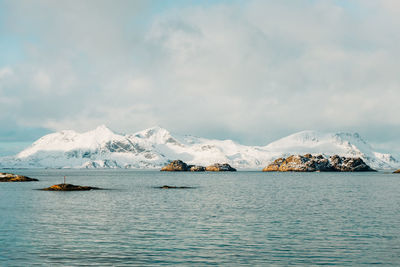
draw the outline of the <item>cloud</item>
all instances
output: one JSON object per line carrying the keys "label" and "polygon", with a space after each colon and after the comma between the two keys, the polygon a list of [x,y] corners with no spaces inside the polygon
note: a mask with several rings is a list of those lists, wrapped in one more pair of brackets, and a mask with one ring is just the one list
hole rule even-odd
{"label": "cloud", "polygon": [[[243,10],[241,6],[219,6],[212,9],[198,9],[190,13],[178,12],[157,20],[150,34],[150,39],[163,46],[166,59],[166,66],[174,76],[174,80],[182,82],[182,89],[210,97],[207,102],[207,110],[215,108],[211,114],[217,115],[213,119],[238,132],[249,127],[256,127],[258,132],[280,132],[298,130],[306,128],[328,129],[332,130],[344,128],[354,130],[366,124],[386,122],[399,123],[399,118],[395,116],[385,117],[399,110],[396,104],[399,77],[396,73],[398,62],[397,50],[380,37],[381,32],[394,30],[379,24],[382,14],[371,15],[367,13],[356,19],[351,12],[333,2],[327,1],[315,3],[280,1],[252,1]],[[222,101],[223,112],[218,113],[219,106]],[[376,32],[369,31],[372,27]]]}
{"label": "cloud", "polygon": [[0,68],[0,80],[7,77],[8,76],[12,75],[13,74],[13,70],[9,67],[2,67],[4,68]]}
{"label": "cloud", "polygon": [[140,1],[34,1],[7,1],[8,17],[4,20],[9,27],[2,34],[23,36],[25,59],[11,67],[13,75],[0,73],[0,93],[13,108],[3,106],[0,118],[12,117],[21,126],[44,127],[56,130],[67,128],[86,130],[103,123],[118,131],[133,132],[157,124],[177,132],[217,138],[230,138],[250,144],[265,144],[281,136],[305,129],[332,131],[344,130],[357,131],[377,144],[391,141],[378,136],[376,128],[400,134],[400,108],[396,103],[400,95],[400,77],[397,72],[400,60],[398,28],[400,21],[396,7],[398,1],[355,1],[350,4],[336,1],[256,1],[218,2],[209,5],[175,6],[159,11],[156,2]]}
{"label": "cloud", "polygon": [[51,85],[51,79],[47,73],[42,71],[38,71],[34,76],[33,78],[33,82],[37,88],[44,90],[47,90]]}

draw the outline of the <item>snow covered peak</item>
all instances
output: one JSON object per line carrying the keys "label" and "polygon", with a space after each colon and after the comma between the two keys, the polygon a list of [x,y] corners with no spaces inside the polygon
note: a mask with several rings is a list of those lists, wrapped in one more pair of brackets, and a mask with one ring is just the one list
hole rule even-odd
{"label": "snow covered peak", "polygon": [[18,154],[16,158],[24,158],[39,152],[48,151],[69,151],[77,149],[89,149],[93,150],[99,148],[105,143],[111,140],[115,139],[119,139],[123,138],[122,136],[115,134],[109,129],[105,125],[101,125],[95,129],[84,133],[78,133],[74,131],[70,130],[63,130],[63,131],[50,134],[44,136],[35,142],[28,148]]}
{"label": "snow covered peak", "polygon": [[105,125],[101,125],[96,128],[95,129],[81,134],[85,139],[91,139],[96,140],[97,144],[98,143],[104,142],[116,137],[117,135],[106,126]]}
{"label": "snow covered peak", "polygon": [[315,131],[308,130],[306,131],[302,131],[288,136],[280,139],[267,145],[266,148],[273,150],[278,149],[284,148],[288,148],[302,146],[306,146],[315,145],[319,143],[323,140],[327,139],[327,138],[329,134],[326,134]]}
{"label": "snow covered peak", "polygon": [[138,138],[144,139],[155,144],[162,144],[169,143],[173,142],[174,143],[178,141],[173,137],[169,131],[165,129],[158,126],[155,126],[136,133],[136,134],[133,135]]}
{"label": "snow covered peak", "polygon": [[340,132],[335,134],[334,133],[334,137],[338,142],[347,143],[345,142],[350,143],[356,145],[357,147],[361,147],[371,149],[373,148],[357,133],[350,133]]}
{"label": "snow covered peak", "polygon": [[344,132],[334,133],[326,133],[315,131],[307,130],[309,131],[302,131],[288,136],[280,139],[266,146],[271,149],[289,147],[301,147],[305,146],[309,147],[320,146],[324,144],[340,145],[347,146],[350,144],[355,144],[370,148],[370,145],[364,141],[358,133],[348,133]]}
{"label": "snow covered peak", "polygon": [[147,138],[156,135],[160,135],[170,134],[168,130],[159,126],[154,126],[139,132],[136,134],[141,134],[143,136]]}
{"label": "snow covered peak", "polygon": [[98,126],[93,130],[89,131],[90,132],[100,135],[103,134],[109,135],[107,134],[114,134],[114,132],[107,127],[107,126],[103,124]]}

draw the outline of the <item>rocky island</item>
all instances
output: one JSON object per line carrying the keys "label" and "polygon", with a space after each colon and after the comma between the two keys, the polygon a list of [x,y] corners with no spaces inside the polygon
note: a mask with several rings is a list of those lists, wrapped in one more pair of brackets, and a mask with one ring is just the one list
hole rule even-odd
{"label": "rocky island", "polygon": [[206,171],[212,171],[216,172],[223,171],[237,171],[236,169],[232,167],[228,164],[226,163],[223,164],[217,163],[214,164],[206,167]]}
{"label": "rocky island", "polygon": [[18,175],[10,173],[0,173],[0,182],[26,182],[35,181],[39,181],[38,179],[32,178],[26,176]]}
{"label": "rocky island", "polygon": [[174,160],[167,165],[162,168],[161,171],[188,171],[188,165],[184,162],[180,160]]}
{"label": "rocky island", "polygon": [[191,171],[195,172],[200,171],[236,171],[236,169],[231,167],[229,164],[225,163],[224,164],[216,163],[212,165],[206,167],[195,165],[189,165],[184,162],[180,160],[174,160],[167,165],[162,168],[161,171]]}
{"label": "rocky island", "polygon": [[61,183],[63,184],[59,184],[51,186],[47,188],[43,188],[42,190],[47,191],[81,191],[96,190],[100,190],[100,188],[87,186],[82,186],[70,184]]}
{"label": "rocky island", "polygon": [[262,170],[265,172],[286,172],[290,171],[295,172],[351,172],[372,171],[376,171],[371,168],[360,158],[343,157],[336,155],[330,157],[326,157],[322,155],[314,156],[310,154],[304,155],[292,155],[286,158],[277,158],[274,162],[267,166]]}

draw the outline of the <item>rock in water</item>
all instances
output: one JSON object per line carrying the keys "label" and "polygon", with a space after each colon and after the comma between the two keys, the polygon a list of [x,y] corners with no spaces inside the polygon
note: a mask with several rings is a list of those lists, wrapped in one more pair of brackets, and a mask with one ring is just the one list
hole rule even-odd
{"label": "rock in water", "polygon": [[236,171],[236,169],[232,167],[228,164],[226,163],[222,164],[218,163],[216,163],[212,165],[206,167],[206,171]]}
{"label": "rock in water", "polygon": [[268,171],[272,172],[273,171],[279,171],[279,169],[282,164],[285,160],[285,158],[279,158],[277,159],[272,163],[265,167],[263,170],[264,171],[268,172]]}
{"label": "rock in water", "polygon": [[287,158],[280,158],[276,160],[272,163],[264,168],[263,171],[268,172],[273,171],[288,172],[286,171],[303,172],[312,172],[319,171],[323,172],[330,171],[349,172],[370,171],[374,171],[360,158],[355,158],[341,157],[337,155],[327,158],[321,155],[315,156],[309,154],[303,155],[292,155]]}
{"label": "rock in water", "polygon": [[393,172],[394,173],[400,173],[400,169]]}
{"label": "rock in water", "polygon": [[170,163],[162,168],[161,171],[188,171],[188,167],[186,163],[180,160],[175,160]]}
{"label": "rock in water", "polygon": [[165,186],[158,187],[156,188],[163,189],[193,189],[193,187],[181,186],[173,186],[163,185]]}
{"label": "rock in water", "polygon": [[40,181],[37,179],[28,177],[20,175],[18,175],[10,173],[0,173],[0,182],[23,182],[36,181]]}
{"label": "rock in water", "polygon": [[101,188],[87,186],[83,186],[68,184],[56,184],[58,185],[54,185],[47,188],[42,189],[42,190],[49,191],[83,191],[94,190],[98,190]]}
{"label": "rock in water", "polygon": [[335,170],[343,172],[350,172],[369,171],[376,171],[371,168],[360,158],[355,158],[341,157],[337,155],[335,155],[329,158],[331,164]]}
{"label": "rock in water", "polygon": [[221,164],[217,163],[213,165],[206,167],[195,165],[188,165],[184,162],[180,160],[175,160],[170,163],[162,168],[161,171],[190,171],[194,172],[203,171],[235,171],[237,170],[233,168],[228,164]]}
{"label": "rock in water", "polygon": [[202,172],[206,170],[206,168],[202,166],[193,165],[189,165],[188,168],[189,171],[196,172]]}

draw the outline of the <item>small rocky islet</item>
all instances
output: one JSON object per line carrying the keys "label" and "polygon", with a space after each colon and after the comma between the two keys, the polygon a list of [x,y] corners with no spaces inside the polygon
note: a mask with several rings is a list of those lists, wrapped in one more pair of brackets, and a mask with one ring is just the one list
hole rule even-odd
{"label": "small rocky islet", "polygon": [[336,155],[330,157],[326,157],[322,155],[315,155],[308,154],[304,155],[292,155],[286,158],[278,158],[272,163],[267,166],[262,170],[265,172],[357,172],[376,171],[368,166],[362,159],[358,157],[354,158],[348,157],[343,157]]}
{"label": "small rocky islet", "polygon": [[41,190],[46,191],[83,191],[96,190],[100,190],[101,188],[86,186],[82,186],[70,184],[61,183],[63,184],[58,184],[51,186],[50,187],[41,189]]}
{"label": "small rocky islet", "polygon": [[160,187],[156,187],[156,188],[161,189],[194,189],[194,187],[184,186],[174,186],[164,185]]}
{"label": "small rocky islet", "polygon": [[228,164],[226,163],[223,164],[217,163],[214,164],[206,167],[206,171],[212,171],[216,172],[223,171],[237,171],[236,169],[232,167]]}
{"label": "small rocky islet", "polygon": [[184,162],[180,160],[174,160],[162,168],[161,171],[190,171],[194,172],[211,171],[217,172],[222,171],[235,171],[237,170],[229,165],[230,164],[224,163],[225,164],[216,163],[207,167],[195,165],[189,165]]}
{"label": "small rocky islet", "polygon": [[38,179],[32,178],[26,176],[9,173],[0,173],[0,182],[24,182],[39,181]]}

